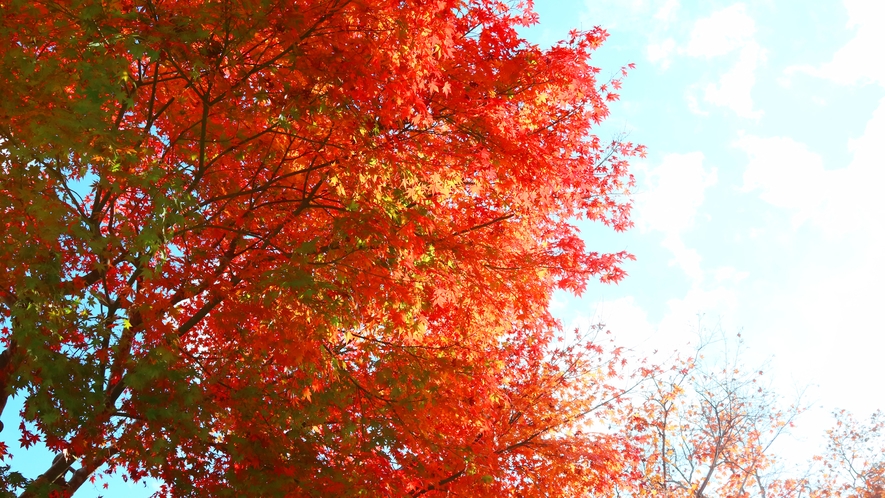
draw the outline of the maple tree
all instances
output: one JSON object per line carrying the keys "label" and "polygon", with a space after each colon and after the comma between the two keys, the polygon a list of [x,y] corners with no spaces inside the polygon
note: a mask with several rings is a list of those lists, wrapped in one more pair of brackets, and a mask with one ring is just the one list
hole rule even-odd
{"label": "maple tree", "polygon": [[645,150],[621,139],[606,144],[589,131],[606,116],[620,81],[600,81],[588,58],[607,36],[602,28],[578,33],[546,50],[525,41],[515,29],[537,22],[529,0],[515,6],[492,0],[289,0],[285,1],[1,0],[0,10],[0,242],[2,337],[0,360],[0,410],[12,394],[24,399],[19,430],[23,447],[43,443],[58,456],[33,480],[3,470],[0,483],[27,496],[71,494],[100,471],[162,480],[161,495],[347,496],[364,495],[577,496],[609,490],[637,455],[622,436],[584,431],[596,412],[619,398],[617,349],[607,355],[593,343],[564,340],[546,306],[555,288],[581,292],[589,278],[618,282],[627,253],[603,254],[587,250],[571,220],[582,217],[622,230],[629,226],[627,159]]}
{"label": "maple tree", "polygon": [[833,415],[836,421],[835,426],[827,431],[827,445],[824,454],[815,457],[816,468],[811,476],[793,481],[793,486],[810,498],[880,498],[885,496],[885,414],[880,409],[871,415],[869,424],[864,424],[855,419],[852,414],[844,410],[836,410]]}
{"label": "maple tree", "polygon": [[715,336],[703,337],[690,357],[678,355],[658,366],[641,366],[634,374],[640,377],[639,389],[629,393],[630,403],[608,413],[608,422],[632,441],[627,450],[641,455],[625,461],[630,467],[606,495],[626,498],[655,497],[690,498],[882,498],[885,493],[885,416],[880,410],[873,413],[868,424],[861,423],[845,410],[834,411],[836,426],[826,431],[826,451],[809,460],[806,470],[797,476],[800,467],[789,468],[775,449],[775,442],[785,435],[809,405],[802,401],[805,392],[799,392],[793,404],[784,404],[784,397],[765,383],[763,370],[748,369],[742,360],[744,344],[738,333],[736,346],[722,337],[721,351],[709,351]]}
{"label": "maple tree", "polygon": [[690,358],[677,357],[667,362],[668,366],[648,376],[648,381],[636,397],[633,417],[642,423],[620,423],[621,427],[630,431],[642,452],[636,472],[640,475],[622,481],[616,488],[616,496],[633,497],[651,497],[655,496],[695,498],[708,497],[794,497],[797,490],[796,481],[780,479],[777,457],[771,445],[790,427],[804,408],[800,400],[790,406],[782,407],[779,395],[765,384],[762,370],[747,369],[742,360],[743,343],[738,333],[737,344],[733,346],[723,338],[720,351],[714,351],[712,357],[705,358],[712,338],[703,339]]}

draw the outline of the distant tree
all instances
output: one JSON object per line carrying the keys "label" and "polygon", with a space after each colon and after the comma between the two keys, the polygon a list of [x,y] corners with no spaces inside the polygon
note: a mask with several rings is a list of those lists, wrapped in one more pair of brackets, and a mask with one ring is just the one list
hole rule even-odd
{"label": "distant tree", "polygon": [[[640,497],[658,496],[676,498],[775,496],[771,491],[782,486],[775,473],[776,461],[772,446],[803,409],[799,403],[784,408],[778,395],[766,385],[761,370],[747,368],[742,361],[742,344],[738,334],[738,342],[734,350],[708,351],[712,344],[702,344],[691,358],[674,360],[663,373],[652,377],[640,395],[635,413],[634,438],[643,448],[638,472],[642,477],[619,487],[619,496]],[[705,358],[705,352],[713,358]]]}
{"label": "distant tree", "polygon": [[24,448],[41,442],[58,455],[35,480],[26,480],[9,468],[0,473],[1,485],[29,496],[72,494],[101,468],[135,479],[158,478],[168,496],[576,496],[610,491],[637,455],[619,434],[598,435],[579,428],[620,393],[610,378],[620,363],[591,344],[556,340],[560,327],[547,308],[554,289],[580,292],[589,280],[620,281],[627,253],[601,254],[587,249],[572,222],[581,217],[622,230],[629,226],[627,158],[644,150],[627,142],[602,143],[590,130],[606,117],[620,81],[600,82],[588,59],[607,36],[602,29],[571,33],[568,40],[544,50],[521,39],[516,29],[537,22],[529,0],[515,6],[496,0],[386,1],[351,0],[215,1],[159,0],[0,1],[0,281],[0,410],[12,394],[24,399],[19,429]]}
{"label": "distant tree", "polygon": [[879,410],[873,413],[868,424],[859,423],[848,411],[840,410],[833,413],[836,420],[835,426],[827,431],[827,446],[824,454],[816,458],[818,466],[811,479],[804,480],[803,485],[811,498],[885,498],[885,414]]}

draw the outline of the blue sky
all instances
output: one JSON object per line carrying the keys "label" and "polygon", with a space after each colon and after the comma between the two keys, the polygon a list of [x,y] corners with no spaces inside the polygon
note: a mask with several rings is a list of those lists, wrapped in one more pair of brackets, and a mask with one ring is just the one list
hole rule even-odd
{"label": "blue sky", "polygon": [[627,266],[629,277],[617,286],[594,284],[579,299],[562,293],[553,300],[555,311],[568,326],[584,326],[601,321],[625,344],[643,352],[681,348],[696,337],[699,314],[705,327],[742,334],[749,348],[745,361],[752,365],[769,359],[768,376],[787,398],[805,384],[814,407],[803,417],[784,451],[795,455],[815,450],[835,408],[847,408],[864,418],[876,408],[885,408],[885,390],[880,385],[885,326],[880,316],[885,296],[885,205],[882,184],[885,166],[879,149],[885,142],[885,30],[885,5],[881,1],[833,0],[688,1],[684,0],[542,0],[535,3],[542,22],[527,32],[531,39],[545,46],[562,37],[570,27],[604,26],[611,36],[593,59],[606,76],[628,62],[636,62],[609,120],[597,133],[604,138],[627,129],[631,140],[648,145],[648,159],[632,162],[637,181],[634,198],[634,229],[621,235],[590,225],[583,231],[591,249],[631,251],[638,259]]}

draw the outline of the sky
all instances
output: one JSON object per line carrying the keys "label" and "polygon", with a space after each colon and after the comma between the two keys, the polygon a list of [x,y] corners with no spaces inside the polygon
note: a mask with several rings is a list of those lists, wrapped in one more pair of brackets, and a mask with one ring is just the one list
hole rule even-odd
{"label": "sky", "polygon": [[638,259],[626,266],[629,276],[618,285],[592,284],[581,297],[557,294],[551,305],[567,327],[584,327],[601,322],[625,345],[644,355],[653,350],[689,349],[700,328],[742,335],[748,349],[743,360],[750,365],[767,363],[766,375],[787,400],[807,386],[805,399],[811,406],[781,448],[794,459],[815,452],[836,408],[849,409],[862,419],[885,405],[885,388],[881,387],[885,326],[880,316],[885,298],[885,197],[882,193],[885,165],[879,150],[885,143],[885,40],[885,4],[880,0],[769,0],[692,2],[683,0],[537,0],[540,24],[527,31],[527,37],[543,46],[556,42],[571,28],[604,27],[611,36],[593,57],[604,79],[631,61],[638,66],[625,80],[620,102],[611,106],[611,118],[594,133],[606,139],[626,130],[630,140],[648,146],[648,158],[631,162],[636,180],[632,230],[618,235],[600,226],[581,225],[590,250],[631,252]]}
{"label": "sky", "polygon": [[[625,266],[630,275],[618,285],[591,284],[581,297],[558,293],[550,305],[568,327],[584,327],[603,321],[621,343],[640,352],[691,348],[699,326],[742,336],[748,348],[746,363],[767,363],[768,376],[786,398],[805,385],[813,408],[801,418],[784,450],[800,456],[815,450],[835,408],[846,408],[862,418],[885,405],[885,388],[881,387],[885,326],[879,314],[885,300],[885,203],[881,185],[885,166],[878,147],[885,144],[885,35],[885,5],[882,0],[767,0],[691,2],[684,0],[536,0],[541,23],[524,32],[532,42],[550,46],[573,29],[607,28],[611,37],[593,58],[605,78],[631,62],[637,65],[625,80],[620,101],[611,106],[611,118],[594,133],[605,139],[627,131],[631,140],[648,146],[648,158],[634,161],[634,229],[618,234],[598,225],[581,225],[591,251],[629,251],[638,258]],[[110,493],[86,485],[77,496],[149,496],[153,487],[115,482]],[[34,455],[42,467],[46,455]]]}

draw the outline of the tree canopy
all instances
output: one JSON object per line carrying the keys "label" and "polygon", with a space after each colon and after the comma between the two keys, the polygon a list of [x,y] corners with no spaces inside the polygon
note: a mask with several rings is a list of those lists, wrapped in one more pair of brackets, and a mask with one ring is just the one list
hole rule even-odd
{"label": "tree canopy", "polygon": [[620,81],[602,81],[589,56],[607,38],[604,30],[577,31],[548,49],[526,42],[516,29],[537,22],[529,1],[514,5],[492,0],[389,1],[347,0],[224,1],[150,0],[3,0],[0,4],[0,289],[3,352],[0,356],[0,408],[12,394],[25,399],[19,429],[24,447],[41,442],[58,455],[34,481],[3,471],[3,485],[30,496],[73,493],[99,469],[163,481],[161,493],[173,496],[433,496],[576,496],[608,490],[635,455],[624,438],[579,430],[593,411],[617,397],[618,351],[605,354],[593,343],[558,338],[560,327],[547,308],[553,290],[581,291],[589,279],[617,282],[627,253],[603,254],[586,248],[573,222],[581,217],[622,230],[629,226],[627,157],[645,153],[640,145],[597,138],[591,129],[605,118]]}

